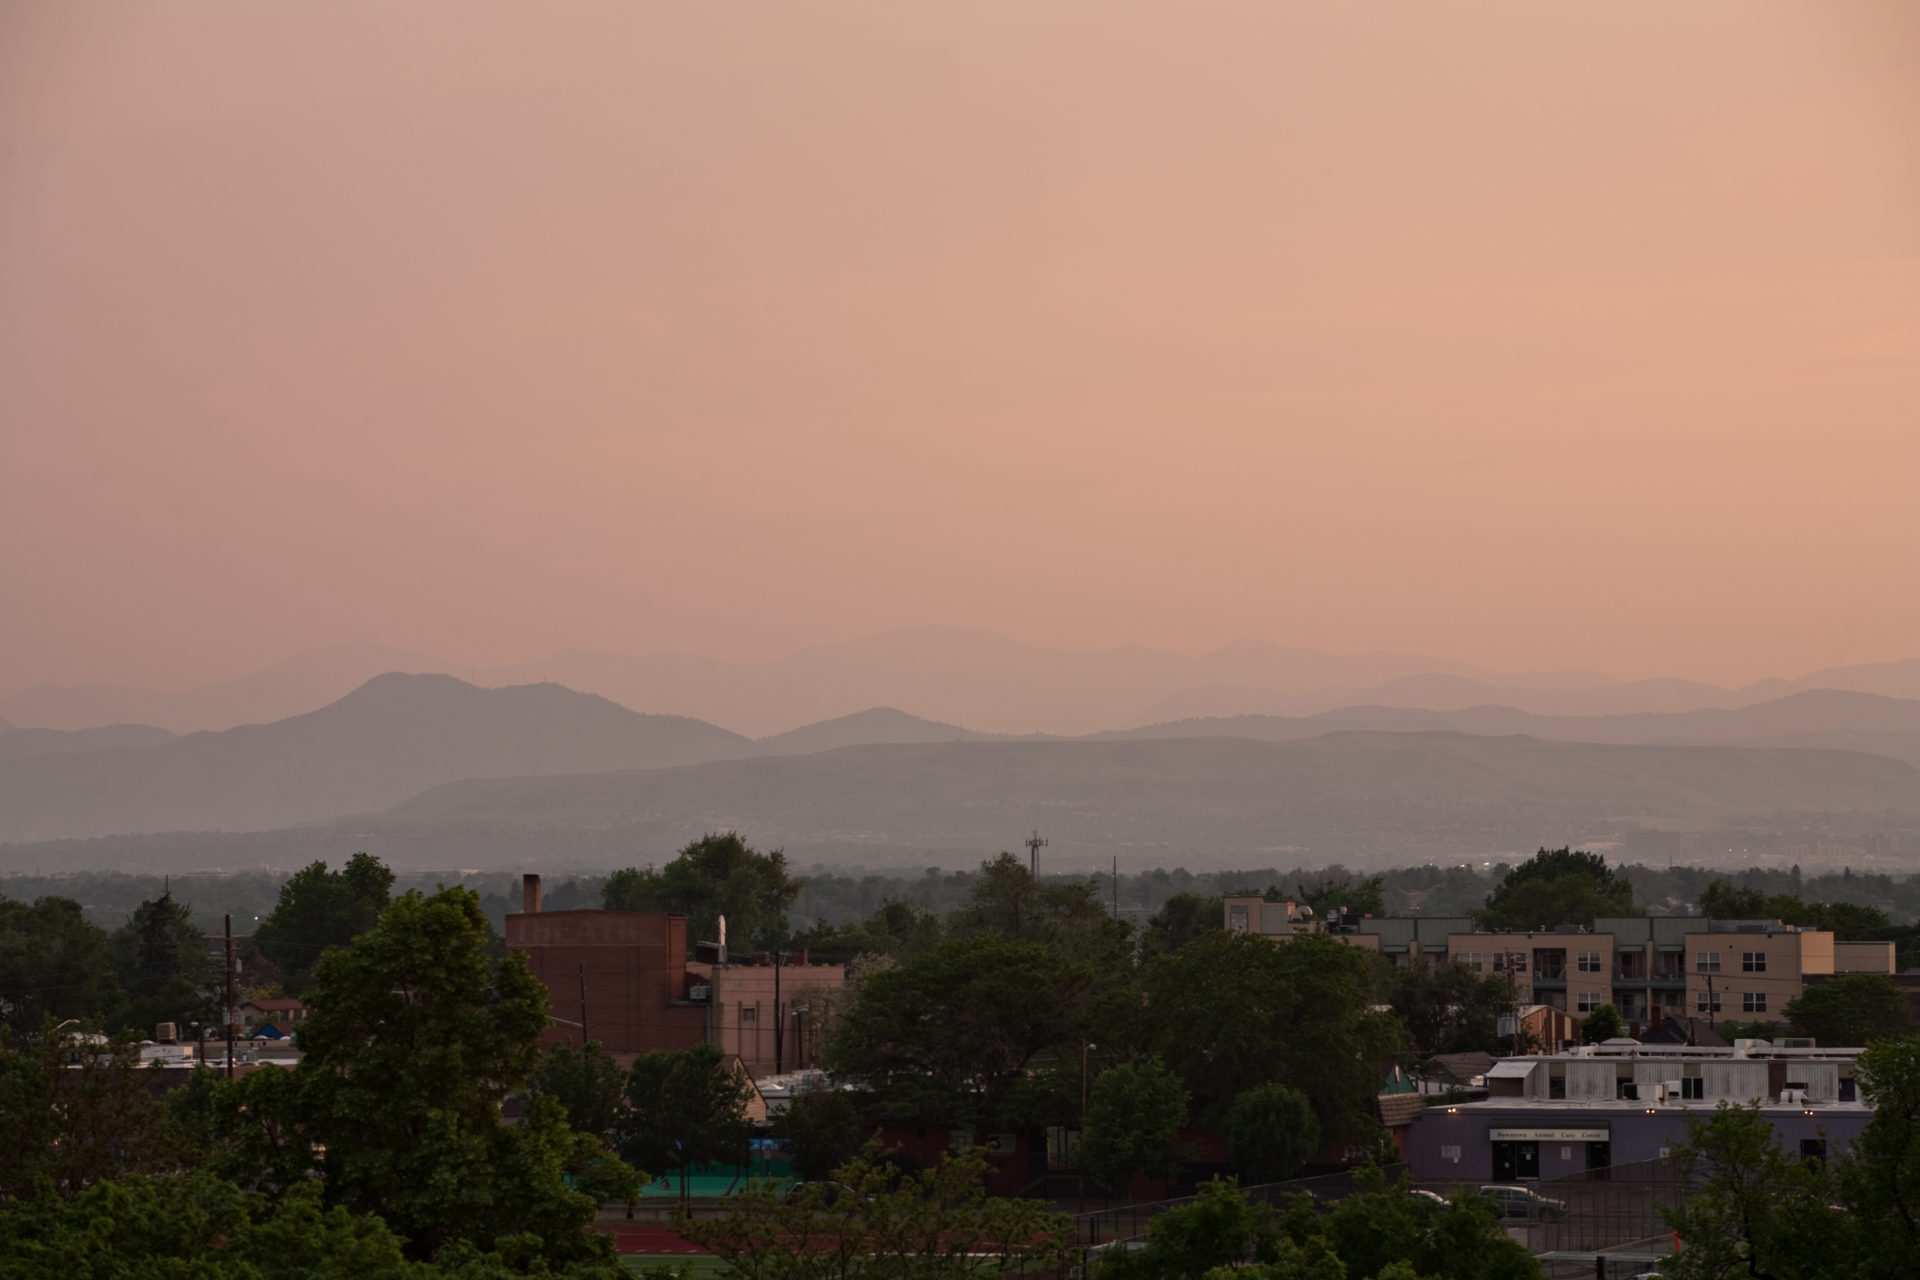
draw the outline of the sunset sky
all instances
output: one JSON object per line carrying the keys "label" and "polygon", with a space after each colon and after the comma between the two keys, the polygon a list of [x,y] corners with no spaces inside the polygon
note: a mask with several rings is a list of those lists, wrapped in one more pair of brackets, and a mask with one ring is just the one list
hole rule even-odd
{"label": "sunset sky", "polygon": [[1512,669],[1572,667],[1732,682],[1920,651],[1920,3],[1284,3],[989,2],[256,4],[17,0],[0,6],[0,694],[44,680],[174,684],[227,676],[309,646],[372,640],[484,665],[574,648],[755,657],[906,625],[964,625],[1070,649],[1136,643],[1198,651],[1246,637],[1328,649],[1417,651]]}

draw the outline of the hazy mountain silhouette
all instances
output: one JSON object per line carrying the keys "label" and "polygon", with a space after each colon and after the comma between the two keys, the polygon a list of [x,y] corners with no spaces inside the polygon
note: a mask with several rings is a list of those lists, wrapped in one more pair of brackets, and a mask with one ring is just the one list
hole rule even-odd
{"label": "hazy mountain silhouette", "polygon": [[0,764],[0,839],[12,841],[144,831],[265,829],[386,807],[435,784],[462,778],[579,773],[617,768],[649,768],[752,752],[750,741],[709,724],[678,717],[641,715],[602,699],[549,684],[485,690],[444,675],[381,675],[324,709],[266,725],[194,734],[159,745],[17,759]]}
{"label": "hazy mountain silhouette", "polygon": [[458,668],[427,655],[375,644],[351,644],[303,651],[241,678],[168,692],[106,684],[42,685],[19,692],[0,703],[0,711],[19,725],[71,730],[118,724],[156,725],[181,734],[276,721],[325,707],[383,673],[455,673]]}
{"label": "hazy mountain silhouette", "polygon": [[29,689],[0,702],[0,712],[18,724],[67,729],[126,723],[154,724],[181,732],[271,721],[324,706],[383,671],[449,672],[491,687],[553,682],[644,712],[688,716],[759,737],[885,707],[983,733],[1082,734],[1172,720],[1252,714],[1308,716],[1360,704],[1447,711],[1494,705],[1550,716],[1656,713],[1738,708],[1801,690],[1828,688],[1920,698],[1920,660],[1834,668],[1792,680],[1767,680],[1736,690],[1677,678],[1621,681],[1586,670],[1501,674],[1463,662],[1390,653],[1336,654],[1245,640],[1196,657],[1134,645],[1088,653],[1050,649],[979,631],[930,626],[804,649],[767,662],[729,662],[667,652],[637,657],[569,651],[542,660],[474,671],[425,655],[362,644],[310,651],[240,679],[172,693],[83,684]]}
{"label": "hazy mountain silhouette", "polygon": [[1153,740],[962,742],[849,747],[820,753],[578,777],[474,780],[439,786],[381,814],[352,820],[353,829],[421,843],[461,830],[525,828],[530,849],[540,830],[612,828],[642,847],[663,847],[707,829],[749,829],[763,842],[830,858],[911,857],[914,850],[992,850],[1037,824],[1060,846],[1105,853],[1204,851],[1210,857],[1297,846],[1362,853],[1443,851],[1499,837],[1515,841],[1576,839],[1583,826],[1626,817],[1656,824],[1698,823],[1785,812],[1920,810],[1920,769],[1889,758],[1841,751],[1562,743],[1445,733],[1342,732],[1290,743],[1224,737]]}
{"label": "hazy mountain silhouette", "polygon": [[889,707],[876,707],[846,716],[805,726],[759,739],[754,744],[755,754],[778,755],[805,754],[848,746],[984,740],[995,736],[979,734],[956,725],[926,720]]}
{"label": "hazy mountain silhouette", "polygon": [[173,740],[176,735],[165,729],[143,725],[113,725],[74,731],[45,729],[13,728],[0,720],[0,761],[37,756],[75,754],[125,747],[151,747]]}
{"label": "hazy mountain silhouette", "polygon": [[1522,734],[1561,741],[1623,744],[1664,742],[1810,746],[1868,750],[1867,743],[1903,744],[1909,735],[1920,735],[1920,701],[1833,690],[1814,690],[1735,709],[1615,715],[1541,715],[1507,706],[1484,705],[1443,712],[1385,705],[1349,706],[1305,717],[1249,715],[1178,720],[1097,735],[1110,738],[1144,739],[1226,735],[1268,741],[1298,740],[1348,728],[1402,732],[1445,730],[1478,735]]}

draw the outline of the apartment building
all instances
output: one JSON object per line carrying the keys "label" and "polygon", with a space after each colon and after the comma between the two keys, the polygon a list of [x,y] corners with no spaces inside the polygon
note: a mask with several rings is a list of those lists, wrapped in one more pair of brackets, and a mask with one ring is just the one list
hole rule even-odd
{"label": "apartment building", "polygon": [[1669,1018],[1691,1016],[1746,1022],[1778,1020],[1783,1005],[1804,991],[1807,979],[1843,973],[1894,973],[1892,943],[1837,943],[1830,932],[1790,926],[1777,921],[1658,917],[1600,918],[1591,930],[1569,925],[1543,932],[1476,931],[1467,917],[1355,918],[1347,914],[1321,922],[1293,904],[1238,897],[1225,900],[1226,928],[1282,939],[1304,932],[1324,932],[1398,963],[1444,959],[1509,982],[1517,1004],[1542,1004],[1579,1017],[1612,1003],[1635,1036]]}

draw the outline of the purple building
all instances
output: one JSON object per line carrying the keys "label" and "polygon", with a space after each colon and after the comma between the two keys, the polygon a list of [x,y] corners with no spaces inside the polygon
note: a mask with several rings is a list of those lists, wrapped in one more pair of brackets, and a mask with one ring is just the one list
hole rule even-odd
{"label": "purple building", "polygon": [[1853,1049],[1780,1048],[1766,1041],[1742,1040],[1727,1048],[1645,1047],[1631,1041],[1616,1041],[1563,1054],[1497,1060],[1487,1072],[1485,1101],[1430,1107],[1406,1134],[1405,1153],[1416,1182],[1511,1182],[1546,1179],[1660,1158],[1685,1140],[1687,1115],[1710,1115],[1721,1103],[1760,1104],[1786,1151],[1808,1156],[1839,1155],[1867,1124],[1872,1110],[1858,1098]]}

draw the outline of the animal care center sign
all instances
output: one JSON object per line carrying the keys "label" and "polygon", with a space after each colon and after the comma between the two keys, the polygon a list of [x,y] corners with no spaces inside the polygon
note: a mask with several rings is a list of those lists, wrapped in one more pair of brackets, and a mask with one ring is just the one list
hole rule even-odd
{"label": "animal care center sign", "polygon": [[1490,1141],[1604,1142],[1611,1140],[1609,1128],[1578,1128],[1521,1127],[1517,1128],[1491,1128],[1488,1135]]}

